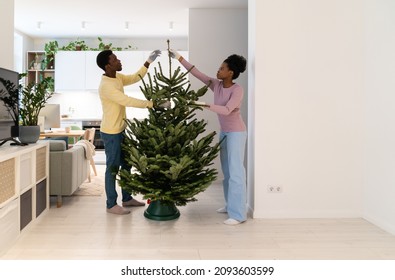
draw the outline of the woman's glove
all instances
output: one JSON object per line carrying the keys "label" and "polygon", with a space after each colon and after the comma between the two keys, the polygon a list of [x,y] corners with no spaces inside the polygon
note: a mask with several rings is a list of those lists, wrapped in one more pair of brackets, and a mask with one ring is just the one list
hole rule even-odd
{"label": "woman's glove", "polygon": [[189,105],[192,105],[204,107],[210,107],[209,105],[204,102],[196,101],[191,101],[193,102],[189,103]]}
{"label": "woman's glove", "polygon": [[155,50],[151,52],[147,60],[148,63],[152,63],[161,53],[161,51],[159,50]]}
{"label": "woman's glove", "polygon": [[179,60],[181,56],[178,52],[172,49],[170,49],[169,52],[171,57],[175,59]]}

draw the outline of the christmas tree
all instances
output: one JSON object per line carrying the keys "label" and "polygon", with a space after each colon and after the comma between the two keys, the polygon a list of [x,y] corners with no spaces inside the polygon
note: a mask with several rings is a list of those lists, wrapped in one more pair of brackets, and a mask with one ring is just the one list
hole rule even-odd
{"label": "christmas tree", "polygon": [[160,64],[154,75],[147,74],[147,80],[143,80],[143,85],[141,89],[147,99],[158,105],[167,100],[172,101],[172,108],[166,109],[161,109],[154,105],[154,108],[149,109],[149,116],[142,120],[135,119],[127,121],[126,138],[123,147],[130,165],[134,167],[135,171],[131,173],[123,170],[119,174],[119,186],[134,195],[141,194],[152,203],[157,201],[168,206],[174,205],[181,206],[196,200],[195,196],[206,189],[217,177],[217,169],[210,168],[219,151],[219,143],[212,144],[216,133],[212,132],[202,137],[207,123],[204,119],[198,120],[195,116],[195,110],[202,110],[201,106],[197,104],[198,99],[207,92],[209,87],[205,86],[196,91],[190,89],[191,85],[187,78],[188,72],[182,72],[180,66],[172,73],[170,54],[169,56],[169,74],[165,75]]}

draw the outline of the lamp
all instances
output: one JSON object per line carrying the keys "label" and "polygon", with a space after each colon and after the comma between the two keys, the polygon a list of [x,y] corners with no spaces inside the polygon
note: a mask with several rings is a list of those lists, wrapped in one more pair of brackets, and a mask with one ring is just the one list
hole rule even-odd
{"label": "lamp", "polygon": [[81,29],[84,30],[86,29],[86,23],[87,22],[83,21],[81,23]]}
{"label": "lamp", "polygon": [[41,30],[42,23],[43,22],[39,21],[37,23],[37,30]]}
{"label": "lamp", "polygon": [[125,30],[129,30],[129,22],[127,21],[125,21]]}
{"label": "lamp", "polygon": [[172,31],[173,29],[173,21],[170,21],[169,24],[169,30]]}

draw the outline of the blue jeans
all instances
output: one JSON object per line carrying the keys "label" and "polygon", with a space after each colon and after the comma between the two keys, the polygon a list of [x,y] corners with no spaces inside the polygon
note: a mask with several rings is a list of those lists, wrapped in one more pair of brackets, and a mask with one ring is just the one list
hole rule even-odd
{"label": "blue jeans", "polygon": [[[117,204],[117,199],[118,195],[116,189],[116,175],[119,170],[119,168],[131,171],[131,166],[129,166],[125,160],[125,154],[121,147],[124,139],[124,133],[113,134],[109,134],[101,132],[101,137],[104,143],[106,159],[105,186],[105,190],[107,198],[106,203],[107,209],[111,208]],[[131,194],[122,189],[122,201],[125,202],[131,200],[132,198]]]}
{"label": "blue jeans", "polygon": [[222,143],[221,142],[220,155],[221,165],[224,177],[223,184],[224,195],[229,218],[237,220],[241,222],[247,220],[246,193],[246,173],[244,165],[244,154],[247,134],[244,130],[243,132],[220,132],[220,140],[224,139]]}

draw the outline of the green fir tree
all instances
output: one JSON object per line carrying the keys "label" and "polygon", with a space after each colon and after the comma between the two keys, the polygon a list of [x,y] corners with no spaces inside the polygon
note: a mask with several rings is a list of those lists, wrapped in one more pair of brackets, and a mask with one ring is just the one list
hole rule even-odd
{"label": "green fir tree", "polygon": [[182,206],[197,200],[195,196],[206,189],[217,177],[217,170],[210,167],[219,152],[219,143],[212,144],[216,133],[212,132],[203,136],[207,122],[203,119],[199,120],[195,116],[195,110],[202,110],[201,106],[194,103],[207,92],[209,87],[205,86],[196,91],[190,89],[190,83],[187,79],[188,72],[182,72],[179,66],[173,73],[171,67],[171,59],[169,54],[169,73],[166,77],[159,62],[159,71],[156,67],[154,75],[147,74],[148,81],[144,80],[141,89],[147,99],[159,104],[167,100],[171,100],[173,104],[171,109],[160,109],[156,107],[149,109],[149,117],[143,120],[127,120],[126,139],[123,148],[126,153],[129,164],[134,167],[135,171],[131,173],[124,170],[120,171],[118,179],[120,187],[128,191],[133,195],[140,194],[146,199]]}

